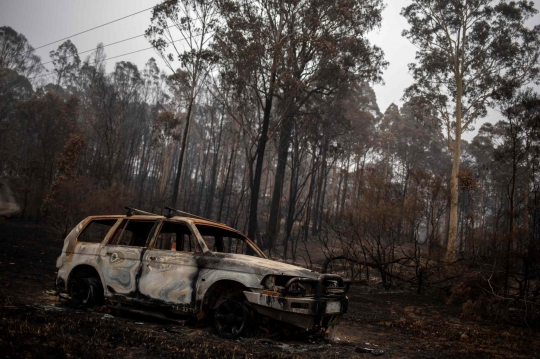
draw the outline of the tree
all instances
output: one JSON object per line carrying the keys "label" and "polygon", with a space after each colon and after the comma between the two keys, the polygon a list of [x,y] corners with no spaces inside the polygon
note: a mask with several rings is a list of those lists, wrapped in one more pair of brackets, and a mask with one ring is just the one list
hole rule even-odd
{"label": "tree", "polygon": [[0,27],[0,156],[3,160],[0,163],[0,171],[2,171],[8,160],[13,157],[9,155],[7,148],[9,143],[13,140],[8,133],[13,130],[14,122],[16,115],[16,102],[25,100],[30,97],[33,92],[32,86],[28,78],[29,77],[37,74],[43,70],[40,58],[34,54],[34,49],[28,42],[25,36],[18,33],[10,27]]}
{"label": "tree", "polygon": [[22,216],[33,214],[39,218],[41,207],[41,203],[47,190],[53,181],[56,173],[56,159],[61,152],[69,135],[73,131],[78,105],[78,99],[72,96],[66,101],[58,94],[53,91],[46,93],[39,89],[29,100],[18,102],[17,107],[18,120],[21,128],[18,136],[25,136],[25,140],[20,143],[24,147],[19,150],[18,159],[20,168],[28,169],[24,175],[24,199]]}
{"label": "tree", "polygon": [[232,65],[228,75],[238,88],[245,87],[253,92],[255,104],[261,111],[255,158],[256,162],[252,172],[248,235],[253,237],[260,227],[257,222],[262,173],[268,138],[274,133],[269,132],[271,119],[275,122],[274,130],[279,129],[278,157],[269,223],[267,227],[267,247],[271,247],[275,238],[287,160],[295,118],[311,96],[318,93],[328,95],[347,78],[356,76],[360,79],[377,80],[384,65],[382,51],[365,40],[365,33],[377,26],[380,20],[381,2],[377,0],[330,2],[317,0],[293,1],[224,1],[218,3],[227,24],[216,34],[216,47],[222,61]]}
{"label": "tree", "polygon": [[[528,188],[530,180],[529,174],[533,160],[537,157],[539,151],[538,144],[540,129],[540,96],[529,89],[519,93],[515,98],[504,102],[504,108],[503,113],[506,119],[497,123],[495,127],[495,137],[500,143],[494,153],[495,161],[505,169],[509,169],[506,173],[505,179],[508,204],[508,233],[506,242],[505,271],[505,285],[504,294],[508,295],[508,285],[510,270],[510,254],[516,245],[516,229],[517,209],[521,201],[517,197],[518,183],[523,188]],[[524,233],[523,242],[528,249],[529,233]],[[525,216],[524,221],[528,227],[529,216]],[[528,194],[524,193],[524,201],[528,200]]]}
{"label": "tree", "polygon": [[[213,32],[217,24],[217,13],[213,1],[207,0],[167,0],[155,6],[152,13],[151,24],[146,32],[146,36],[171,70],[175,73],[172,78],[183,85],[186,108],[186,118],[172,199],[172,206],[176,207],[188,139],[190,124],[195,100],[215,60],[213,53],[208,48],[208,43],[212,37]],[[180,62],[181,68],[176,70],[173,65],[175,59]],[[167,53],[168,45],[172,45],[174,53]],[[184,40],[184,46],[180,46],[175,43]]]}
{"label": "tree", "polygon": [[464,131],[470,130],[475,121],[487,114],[487,108],[493,100],[509,94],[515,88],[538,79],[540,68],[538,61],[540,52],[540,26],[529,29],[523,23],[537,12],[532,3],[524,1],[460,0],[414,0],[412,4],[402,9],[402,14],[408,21],[411,27],[402,34],[419,48],[416,55],[417,63],[409,64],[415,83],[405,91],[405,98],[410,99],[415,97],[431,104],[438,112],[438,117],[443,126],[448,147],[453,152],[453,162],[450,183],[451,196],[450,205],[450,223],[448,239],[447,255],[450,260],[455,257],[457,247],[458,221],[458,181],[461,153],[461,137]]}
{"label": "tree", "polygon": [[271,248],[279,227],[279,217],[286,166],[294,125],[303,107],[314,94],[330,95],[343,83],[352,86],[357,83],[381,81],[382,70],[387,66],[383,52],[377,47],[370,44],[366,37],[368,32],[379,26],[381,20],[382,2],[378,0],[351,1],[347,3],[347,12],[339,3],[317,0],[306,0],[284,3],[283,53],[279,63],[279,97],[282,109],[278,149],[278,157],[269,219],[266,232],[267,246]]}
{"label": "tree", "polygon": [[42,210],[47,222],[63,236],[65,236],[73,225],[78,221],[81,216],[81,209],[84,205],[84,196],[81,196],[81,182],[77,172],[77,168],[80,155],[84,146],[84,137],[79,133],[72,133],[66,141],[66,145],[57,160],[58,177],[52,182],[51,187],[43,201]]}
{"label": "tree", "polygon": [[16,119],[16,112],[17,103],[25,100],[31,97],[33,90],[31,83],[23,76],[12,70],[6,69],[0,69],[0,159],[0,173],[4,170],[8,163],[15,159],[10,152],[10,145],[14,145],[15,136],[16,136],[15,130],[18,125]]}
{"label": "tree", "polygon": [[56,85],[67,84],[71,84],[78,72],[81,63],[76,46],[69,40],[67,40],[59,46],[57,50],[50,51],[50,55],[54,68],[53,72],[55,73],[57,78]]}
{"label": "tree", "polygon": [[259,135],[256,141],[255,168],[250,164],[250,186],[251,192],[249,206],[248,237],[254,238],[258,232],[258,206],[264,159],[268,138],[271,115],[277,88],[279,62],[282,53],[283,31],[285,24],[285,4],[284,0],[272,1],[257,1],[251,2],[241,0],[237,1],[223,1],[219,3],[220,12],[224,17],[227,25],[221,28],[216,36],[216,48],[222,61],[227,60],[231,65],[227,75],[230,81],[234,82],[236,91],[242,92],[241,87],[246,87],[252,91],[258,108],[262,109],[262,118],[259,124]]}
{"label": "tree", "polygon": [[43,70],[40,57],[34,54],[34,49],[23,34],[17,33],[15,30],[8,26],[0,27],[0,70],[11,70],[22,76],[29,77],[37,74]]}

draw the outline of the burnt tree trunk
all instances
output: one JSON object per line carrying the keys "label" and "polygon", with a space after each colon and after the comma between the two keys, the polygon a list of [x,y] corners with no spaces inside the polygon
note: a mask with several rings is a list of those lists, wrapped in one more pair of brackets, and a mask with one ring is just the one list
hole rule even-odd
{"label": "burnt tree trunk", "polygon": [[264,249],[272,250],[276,237],[279,233],[279,226],[281,202],[287,161],[293,125],[292,117],[286,116],[281,130],[278,151],[278,157],[272,199],[270,207],[270,215],[266,232],[266,243],[263,243]]}
{"label": "burnt tree trunk", "polygon": [[176,209],[177,203],[180,183],[184,161],[186,147],[188,142],[188,137],[191,118],[192,108],[193,108],[194,98],[193,93],[189,102],[188,109],[186,117],[186,123],[184,131],[183,136],[178,164],[177,168],[178,168],[175,181],[173,190],[172,203],[172,207]]}

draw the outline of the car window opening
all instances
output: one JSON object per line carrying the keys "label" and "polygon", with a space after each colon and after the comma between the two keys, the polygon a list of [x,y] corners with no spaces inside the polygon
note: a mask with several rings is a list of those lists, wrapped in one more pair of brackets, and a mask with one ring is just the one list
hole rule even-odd
{"label": "car window opening", "polygon": [[104,239],[107,234],[117,221],[117,219],[95,219],[90,222],[84,229],[81,234],[77,237],[77,242],[101,243]]}
{"label": "car window opening", "polygon": [[154,247],[155,249],[176,251],[185,252],[193,252],[197,251],[193,236],[188,226],[182,223],[164,222],[156,239]]}
{"label": "car window opening", "polygon": [[246,242],[245,237],[233,231],[228,230],[213,226],[197,224],[196,226],[204,240],[209,250],[213,252],[258,256],[255,251],[249,251],[250,245]]}
{"label": "car window opening", "polygon": [[146,221],[128,220],[124,220],[117,230],[113,238],[110,240],[109,245],[129,246],[136,247],[145,247],[149,236],[156,221]]}

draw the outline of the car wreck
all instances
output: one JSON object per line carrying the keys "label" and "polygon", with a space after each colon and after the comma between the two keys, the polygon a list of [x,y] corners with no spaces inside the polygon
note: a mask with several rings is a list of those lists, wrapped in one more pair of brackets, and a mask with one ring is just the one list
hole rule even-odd
{"label": "car wreck", "polygon": [[333,333],[348,305],[347,293],[349,284],[338,275],[322,274],[300,267],[268,259],[255,243],[240,232],[223,224],[170,208],[165,216],[129,208],[127,215],[90,216],[81,221],[65,238],[64,245],[56,264],[58,271],[55,285],[59,291],[66,293],[72,303],[79,306],[93,307],[106,301],[110,305],[159,311],[167,316],[181,315],[211,322],[219,335],[228,338],[237,337],[261,322],[276,321],[288,331]]}

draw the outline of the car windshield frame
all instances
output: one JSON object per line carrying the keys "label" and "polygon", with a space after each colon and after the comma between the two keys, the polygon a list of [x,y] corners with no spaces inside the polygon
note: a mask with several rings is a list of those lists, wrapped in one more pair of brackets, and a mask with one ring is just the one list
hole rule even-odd
{"label": "car windshield frame", "polygon": [[229,237],[238,239],[244,241],[249,248],[251,248],[254,254],[253,255],[247,254],[237,254],[240,255],[245,255],[258,258],[256,257],[267,259],[267,258],[263,251],[252,241],[248,237],[244,235],[240,232],[233,229],[216,225],[209,223],[194,223],[194,226],[204,243],[210,252],[215,253],[219,253],[230,254],[232,253],[214,251],[209,248],[203,236],[207,235],[200,232],[199,227],[207,227],[212,228],[216,230],[220,230],[224,232],[224,234],[228,234]]}

